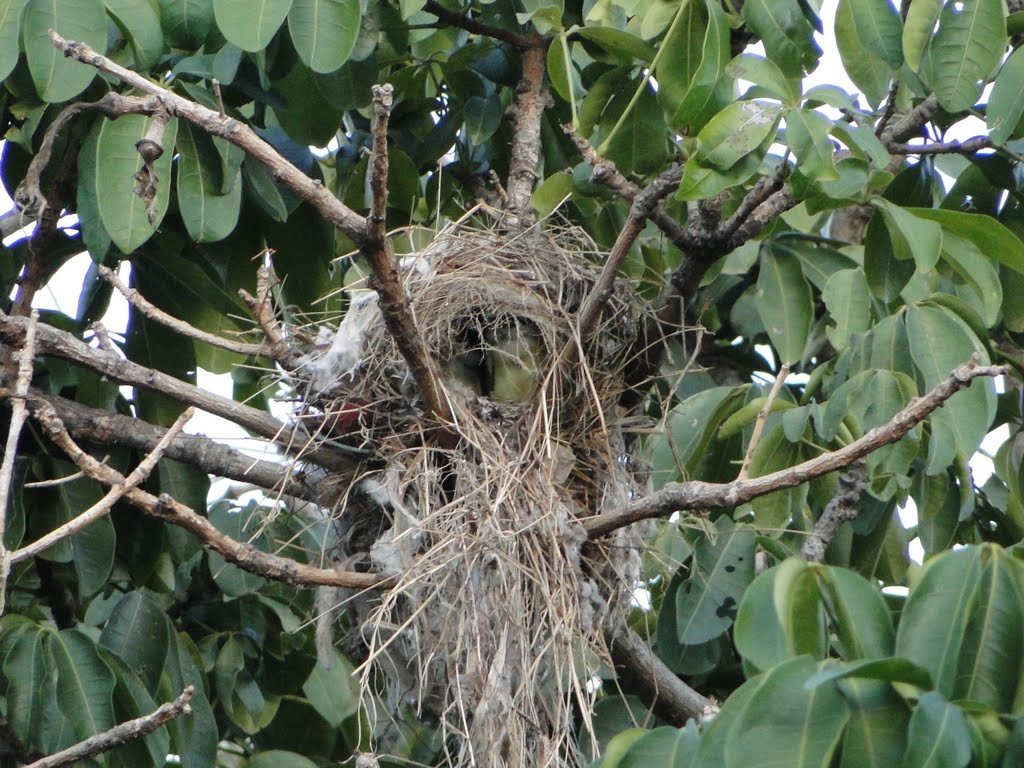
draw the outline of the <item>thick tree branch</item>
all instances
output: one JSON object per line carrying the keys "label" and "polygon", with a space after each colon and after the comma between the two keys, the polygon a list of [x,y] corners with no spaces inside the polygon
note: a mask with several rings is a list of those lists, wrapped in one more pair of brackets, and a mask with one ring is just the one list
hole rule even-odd
{"label": "thick tree branch", "polygon": [[[301,473],[293,471],[292,465],[254,458],[202,435],[183,434],[170,443],[165,453],[167,457],[195,467],[206,473],[250,484],[288,496],[315,502],[321,500],[321,491],[315,484],[302,480]],[[101,445],[120,445],[146,452],[152,451],[168,430],[136,418],[86,406],[71,400],[31,389],[26,398],[30,413],[34,414],[42,407],[51,407],[74,437]],[[0,388],[0,400],[11,398],[11,390]]]}
{"label": "thick tree branch", "polygon": [[[225,418],[256,434],[271,440],[294,452],[301,450],[305,459],[326,468],[343,470],[350,466],[350,459],[339,452],[319,448],[307,450],[311,437],[300,427],[285,424],[265,412],[208,392],[172,376],[140,365],[120,357],[115,353],[91,347],[69,333],[41,324],[37,331],[37,347],[39,353],[75,362],[125,384],[137,386],[163,394],[177,401]],[[0,339],[9,344],[20,345],[25,334],[26,319],[0,314]]]}
{"label": "thick tree branch", "polygon": [[149,97],[118,97],[115,101],[117,115],[133,113],[152,115],[162,111],[184,119],[212,135],[222,138],[239,147],[248,155],[266,165],[271,170],[273,177],[317,209],[323,218],[337,227],[356,244],[361,244],[365,238],[366,226],[365,219],[347,207],[317,180],[312,179],[286,160],[270,145],[243,123],[185,99],[142,76],[123,67],[98,53],[85,44],[67,40],[51,29],[50,37],[53,44],[67,56],[115,77]]}
{"label": "thick tree branch", "polygon": [[676,727],[681,727],[690,719],[700,720],[715,707],[710,700],[700,694],[676,676],[653,651],[649,642],[644,640],[635,630],[626,626],[606,630],[606,640],[618,675],[626,686],[637,691],[640,696],[659,716]]}
{"label": "thick tree branch", "polygon": [[[415,380],[427,411],[433,415],[445,426],[453,422],[451,409],[432,367],[430,357],[411,310],[409,301],[398,274],[394,257],[386,237],[386,222],[388,163],[387,125],[392,104],[393,90],[391,84],[373,86],[374,121],[373,126],[373,146],[370,162],[370,186],[372,194],[371,214],[367,220],[367,229],[362,251],[368,260],[372,275],[370,286],[376,290],[383,321]],[[442,440],[449,447],[454,444],[454,436],[445,428],[441,433]]]}
{"label": "thick tree branch", "polygon": [[[251,573],[290,584],[315,585],[366,589],[386,586],[386,581],[374,574],[313,567],[284,557],[260,551],[251,545],[240,542],[222,533],[206,518],[166,494],[157,497],[138,488],[132,488],[125,494],[129,501],[146,513],[180,527],[195,535],[204,546],[221,554],[226,560]],[[64,426],[51,409],[44,407],[37,411],[36,418],[50,437],[86,475],[109,486],[123,484],[126,480],[120,473],[83,451],[72,439]]]}
{"label": "thick tree branch", "polygon": [[632,503],[618,511],[601,514],[582,521],[591,539],[603,536],[625,526],[647,519],[666,516],[680,510],[695,509],[731,508],[774,491],[796,486],[846,466],[901,438],[975,378],[1008,374],[1010,367],[1005,365],[980,365],[972,361],[958,367],[943,381],[922,397],[915,398],[886,424],[871,430],[861,438],[840,449],[824,454],[792,467],[755,478],[719,484],[696,481],[666,484],[663,489]]}
{"label": "thick tree branch", "polygon": [[193,415],[193,409],[187,408],[167,431],[154,448],[121,483],[112,485],[107,494],[89,508],[62,525],[29,544],[18,549],[10,554],[11,565],[36,556],[58,543],[69,538],[108,514],[111,508],[130,491],[145,482],[171,443],[181,431],[186,423]]}
{"label": "thick tree branch", "polygon": [[531,203],[531,197],[538,174],[541,138],[541,119],[549,98],[543,86],[546,64],[546,45],[539,45],[525,50],[522,55],[522,78],[518,86],[518,95],[515,110],[515,127],[510,155],[509,177],[507,184],[507,211],[511,228],[530,226],[534,218]]}
{"label": "thick tree branch", "polygon": [[171,702],[164,703],[150,714],[119,724],[108,730],[88,738],[60,752],[42,758],[31,763],[23,768],[55,768],[76,763],[102,754],[122,745],[141,738],[153,732],[170,720],[183,714],[190,714],[192,710],[190,703],[195,689],[191,685],[186,687],[178,697]]}
{"label": "thick tree branch", "polygon": [[468,16],[464,16],[449,10],[434,0],[427,0],[423,10],[438,18],[438,20],[450,26],[462,29],[474,34],[508,43],[522,50],[546,46],[546,40],[538,36],[530,36],[496,27],[480,22]]}
{"label": "thick tree branch", "polygon": [[255,344],[223,338],[194,327],[188,323],[172,316],[145,299],[137,289],[131,288],[122,281],[113,270],[103,265],[98,265],[97,269],[101,277],[119,291],[129,303],[136,307],[143,315],[167,327],[184,336],[201,341],[215,347],[247,356],[266,356],[270,351],[267,344]]}

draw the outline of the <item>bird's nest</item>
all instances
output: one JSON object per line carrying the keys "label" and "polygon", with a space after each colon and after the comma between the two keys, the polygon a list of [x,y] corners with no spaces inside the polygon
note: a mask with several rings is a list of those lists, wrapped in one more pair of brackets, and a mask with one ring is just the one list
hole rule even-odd
{"label": "bird's nest", "polygon": [[317,441],[359,453],[358,471],[335,479],[331,509],[335,536],[329,554],[338,562],[393,577],[395,586],[376,596],[348,596],[348,621],[369,650],[363,684],[386,689],[392,707],[410,704],[442,726],[449,762],[460,765],[571,765],[580,761],[576,735],[588,732],[595,673],[607,658],[604,628],[640,575],[637,542],[627,533],[589,544],[580,519],[623,506],[643,490],[646,479],[629,452],[634,441],[619,404],[646,320],[643,305],[624,281],[617,282],[595,332],[581,340],[577,314],[596,281],[604,256],[580,230],[549,225],[512,235],[455,224],[436,234],[426,248],[402,258],[399,272],[416,322],[453,416],[456,444],[439,447],[410,370],[383,323],[375,292],[355,288],[340,324],[325,331],[292,381],[305,396],[304,420]]}

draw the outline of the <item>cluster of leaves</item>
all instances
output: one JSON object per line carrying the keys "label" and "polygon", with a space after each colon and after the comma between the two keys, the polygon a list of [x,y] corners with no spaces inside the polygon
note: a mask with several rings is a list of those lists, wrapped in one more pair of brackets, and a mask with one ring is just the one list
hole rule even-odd
{"label": "cluster of leaves", "polygon": [[[1017,765],[1024,757],[1024,720],[1021,716],[1024,618],[1021,607],[1024,567],[1016,552],[988,543],[934,556],[912,581],[906,601],[884,597],[876,585],[848,569],[790,558],[751,579],[756,530],[730,523],[717,525],[717,538],[697,541],[691,575],[669,587],[659,619],[658,636],[703,638],[716,631],[706,603],[728,593],[744,596],[735,615],[734,639],[746,682],[734,690],[709,726],[702,729],[661,727],[628,729],[611,738],[599,767],[651,765],[681,768],[776,765],[915,766]],[[697,645],[675,659],[677,670],[701,676],[717,664],[717,654],[732,655],[727,638],[719,637],[712,650]]]}
{"label": "cluster of leaves", "polygon": [[[662,377],[666,432],[648,443],[656,482],[733,479],[767,393],[751,379],[776,373],[757,348],[806,375],[776,398],[750,469],[755,477],[847,444],[886,420],[970,357],[1024,361],[1024,186],[1021,175],[1024,58],[1010,36],[1024,31],[1024,13],[1007,14],[1002,0],[914,0],[905,18],[886,0],[839,0],[834,33],[844,66],[863,99],[832,86],[803,87],[819,56],[816,0],[645,0],[444,2],[365,0],[0,0],[0,179],[12,197],[51,122],[71,100],[93,100],[120,86],[59,55],[45,34],[52,27],[191,99],[242,121],[356,211],[365,211],[371,82],[391,82],[389,227],[456,218],[488,188],[489,173],[507,177],[524,45],[546,45],[547,82],[555,101],[542,116],[540,180],[532,201],[541,216],[556,210],[610,248],[630,206],[596,183],[560,124],[566,124],[640,184],[677,162],[685,173],[666,210],[683,225],[712,197],[725,221],[759,180],[777,175],[799,206],[766,222],[759,240],[723,250],[687,311],[719,340],[704,342],[707,370],[675,379],[681,353]],[[870,456],[859,518],[831,543],[823,566],[792,559],[836,488],[834,476],[771,494],[713,520],[714,531],[695,537],[674,524],[660,528],[651,573],[650,641],[673,670],[726,705],[707,729],[626,731],[635,715],[609,695],[596,719],[614,765],[732,765],[742,760],[824,766],[841,750],[841,765],[1012,765],[1020,762],[1020,566],[1008,549],[1024,538],[1024,482],[1013,438],[997,452],[993,477],[977,489],[967,464],[989,428],[1021,424],[1017,398],[979,380],[900,442]],[[170,752],[187,765],[213,765],[218,743],[233,743],[249,755],[247,766],[328,764],[367,744],[345,658],[324,666],[313,650],[311,595],[252,577],[202,551],[192,537],[118,506],[112,516],[12,571],[0,634],[5,739],[22,753],[54,751],[196,685],[192,716],[105,758],[109,764],[162,765]],[[0,250],[0,296],[8,297],[26,268],[43,284],[72,256],[87,249],[92,261],[74,317],[48,312],[43,320],[81,336],[107,309],[111,291],[94,267],[130,261],[133,285],[154,304],[202,329],[222,334],[241,329],[238,288],[254,289],[253,255],[274,247],[281,305],[307,314],[338,282],[330,263],[353,246],[250,156],[176,118],[164,128],[153,209],[136,195],[137,144],[153,121],[138,115],[111,120],[86,112],[61,133],[43,184],[49,198],[78,216],[78,228],[53,231],[43,250],[27,236]],[[24,484],[73,474],[43,439],[28,435],[5,535],[8,547],[39,537],[96,501],[99,487],[82,479],[45,489]],[[193,382],[197,366],[234,376],[236,400],[265,403],[263,384],[244,358],[174,334],[132,308],[123,353],[136,362]],[[973,113],[984,117],[993,154],[927,158],[896,172],[880,115],[913,109],[934,94],[933,126],[941,133]],[[113,381],[53,358],[39,360],[34,384],[47,393],[167,425],[183,406],[139,388],[128,402]],[[650,225],[632,248],[624,270],[650,296],[660,294],[684,256]],[[147,487],[204,510],[209,482],[203,469],[164,460]],[[407,717],[386,749],[422,763],[435,760],[439,744],[430,726]],[[302,562],[319,547],[306,522],[282,516],[256,542],[294,542],[286,552]],[[254,535],[253,507],[225,503],[209,507],[210,520],[237,539]],[[863,243],[832,238],[836,217],[853,204],[869,206]],[[905,545],[915,533],[932,560],[915,578]],[[126,448],[94,446],[121,470],[139,458]],[[919,511],[917,531],[905,531],[895,511],[912,498]],[[465,14],[493,34],[475,34],[438,18]],[[882,598],[877,586],[908,583],[909,599]],[[756,549],[780,564],[755,579]],[[751,38],[763,42],[764,56],[741,50]]]}

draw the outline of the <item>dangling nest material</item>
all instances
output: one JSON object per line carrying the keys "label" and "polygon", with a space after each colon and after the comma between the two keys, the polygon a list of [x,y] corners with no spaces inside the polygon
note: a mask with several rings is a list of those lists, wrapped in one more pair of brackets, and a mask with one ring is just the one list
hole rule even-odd
{"label": "dangling nest material", "polygon": [[383,674],[393,708],[406,701],[441,725],[450,764],[508,766],[578,764],[577,730],[588,733],[596,669],[607,660],[603,627],[640,575],[640,560],[633,534],[623,533],[588,548],[580,518],[621,507],[637,495],[646,481],[627,451],[630,444],[618,403],[643,320],[643,305],[624,282],[616,286],[597,333],[569,366],[553,366],[565,346],[580,343],[574,318],[595,281],[603,256],[579,229],[551,227],[510,235],[451,225],[419,253],[403,258],[401,273],[415,318],[450,402],[460,440],[454,451],[434,448],[424,430],[429,422],[407,367],[383,325],[374,292],[356,291],[338,329],[326,334],[299,374],[321,439],[365,451],[359,475],[338,479],[334,517],[339,558],[396,579],[396,586],[371,601],[352,601],[372,668]]}

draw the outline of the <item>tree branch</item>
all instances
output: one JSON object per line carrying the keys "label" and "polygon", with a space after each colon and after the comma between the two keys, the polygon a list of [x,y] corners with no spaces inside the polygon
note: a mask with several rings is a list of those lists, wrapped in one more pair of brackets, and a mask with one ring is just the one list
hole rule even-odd
{"label": "tree branch", "polygon": [[131,288],[122,281],[113,270],[101,264],[96,267],[100,276],[120,292],[128,302],[134,306],[145,316],[167,327],[184,336],[204,342],[215,347],[247,356],[265,356],[271,351],[266,344],[256,344],[226,339],[194,327],[188,323],[165,312],[148,301],[137,289]]}
{"label": "tree branch", "polygon": [[835,538],[843,524],[855,519],[859,511],[857,505],[868,482],[866,465],[861,459],[849,466],[839,477],[839,485],[822,514],[816,522],[811,533],[804,543],[801,552],[805,560],[812,562],[823,562],[828,544]]}
{"label": "tree branch", "polygon": [[652,650],[651,645],[630,627],[624,625],[614,629],[606,629],[606,638],[617,673],[629,687],[634,688],[645,702],[649,704],[658,715],[676,727],[682,727],[690,718],[700,720],[714,708],[714,704],[677,677]]}
{"label": "tree branch", "polygon": [[628,505],[617,511],[597,515],[582,521],[590,538],[603,536],[625,526],[647,519],[666,516],[680,510],[691,509],[731,508],[774,491],[796,486],[846,466],[899,439],[947,401],[953,394],[969,385],[972,380],[980,377],[1004,375],[1011,371],[1008,365],[980,365],[972,361],[955,368],[947,378],[922,397],[915,398],[886,424],[871,430],[859,439],[840,449],[824,454],[792,467],[756,478],[719,484],[696,481],[666,484],[663,489]]}
{"label": "tree branch", "polygon": [[[397,272],[394,255],[391,250],[385,234],[386,222],[388,159],[387,128],[394,90],[390,84],[373,86],[374,121],[373,126],[373,146],[370,161],[370,186],[372,193],[371,214],[368,218],[362,253],[367,257],[372,274],[371,287],[376,290],[383,321],[415,380],[426,409],[446,427],[453,422],[452,412],[432,368],[430,357],[411,311],[409,301]],[[446,428],[441,431],[442,440],[450,448],[456,439]]]}
{"label": "tree branch", "polygon": [[366,226],[365,219],[347,207],[317,180],[312,179],[286,160],[270,145],[243,123],[185,99],[144,77],[121,66],[82,43],[67,40],[51,29],[50,38],[53,44],[68,57],[111,75],[148,96],[143,98],[119,96],[111,101],[116,105],[116,115],[133,113],[150,115],[163,111],[186,120],[212,135],[222,138],[239,147],[248,155],[266,165],[271,171],[274,178],[317,209],[323,218],[337,227],[360,246],[365,238]]}
{"label": "tree branch", "polygon": [[508,43],[520,49],[525,50],[545,46],[546,42],[543,38],[526,35],[497,27],[480,22],[468,16],[464,16],[449,10],[434,0],[428,0],[422,9],[438,18],[438,20],[453,27],[463,29],[474,34]]}
{"label": "tree branch", "polygon": [[[254,485],[289,496],[315,502],[321,501],[321,492],[317,485],[302,479],[301,473],[293,472],[290,466],[273,461],[257,459],[202,435],[182,434],[169,444],[165,457],[196,467],[206,473]],[[120,445],[146,452],[152,451],[167,431],[140,419],[87,406],[65,398],[31,389],[26,398],[30,413],[34,414],[41,408],[49,406],[54,411],[74,437],[103,445]],[[10,399],[12,390],[0,388],[0,399]]]}
{"label": "tree branch", "polygon": [[26,399],[30,387],[34,362],[36,333],[38,325],[38,312],[32,311],[28,321],[23,348],[20,351],[14,390],[11,416],[0,474],[0,614],[3,614],[6,592],[6,584],[11,564],[10,555],[4,543],[8,508],[19,439],[28,414]]}
{"label": "tree branch", "polygon": [[271,296],[271,281],[270,270],[262,264],[257,270],[257,278],[256,282],[257,294],[255,298],[244,289],[239,289],[238,294],[248,307],[263,332],[264,336],[271,348],[270,353],[274,360],[287,370],[293,370],[300,362],[279,327]]}
{"label": "tree branch", "polygon": [[[39,325],[37,332],[37,345],[39,353],[73,361],[123,383],[137,386],[166,395],[175,400],[225,418],[292,451],[305,451],[310,443],[310,436],[299,426],[285,424],[265,412],[208,392],[172,376],[140,365],[120,357],[115,353],[91,347],[67,332],[45,325]],[[303,453],[304,458],[326,468],[343,470],[351,465],[350,459],[339,452],[320,447]],[[0,314],[0,339],[7,343],[19,345],[25,334],[26,319]]]}
{"label": "tree branch", "polygon": [[515,126],[510,156],[506,211],[509,215],[509,226],[524,228],[532,224],[534,218],[531,202],[532,193],[538,175],[537,170],[540,155],[541,133],[541,119],[549,98],[543,86],[546,67],[546,44],[527,48],[522,55],[522,78],[518,86],[518,94],[515,111]]}
{"label": "tree branch", "polygon": [[[204,546],[221,554],[226,560],[251,573],[290,584],[331,586],[365,589],[387,586],[387,581],[374,574],[313,567],[288,558],[260,551],[251,545],[240,542],[222,533],[206,518],[166,494],[157,497],[139,488],[132,488],[126,494],[127,499],[146,513],[180,527],[195,535]],[[50,437],[87,476],[108,485],[124,484],[125,479],[119,472],[95,459],[76,444],[52,409],[41,407],[36,414],[36,418]]]}
{"label": "tree branch", "polygon": [[193,408],[187,408],[176,420],[153,449],[121,483],[112,485],[107,494],[85,511],[33,542],[11,553],[10,558],[11,565],[36,556],[58,543],[72,536],[108,514],[111,508],[132,489],[136,488],[146,480],[166,451],[170,443],[174,440],[194,414]]}
{"label": "tree branch", "polygon": [[747,480],[754,454],[760,441],[764,425],[776,399],[789,372],[789,363],[784,363],[780,368],[762,407],[757,415],[752,434],[738,475],[736,480]]}
{"label": "tree branch", "polygon": [[174,718],[192,712],[190,703],[194,692],[194,686],[188,685],[177,698],[160,706],[150,714],[119,724],[108,730],[88,738],[60,752],[39,759],[23,768],[57,768],[79,762],[104,753],[124,744],[144,737]]}
{"label": "tree branch", "polygon": [[983,149],[991,149],[995,148],[988,136],[977,136],[962,141],[938,142],[916,145],[894,142],[888,143],[887,148],[890,153],[900,155],[925,155],[948,154],[974,154]]}

